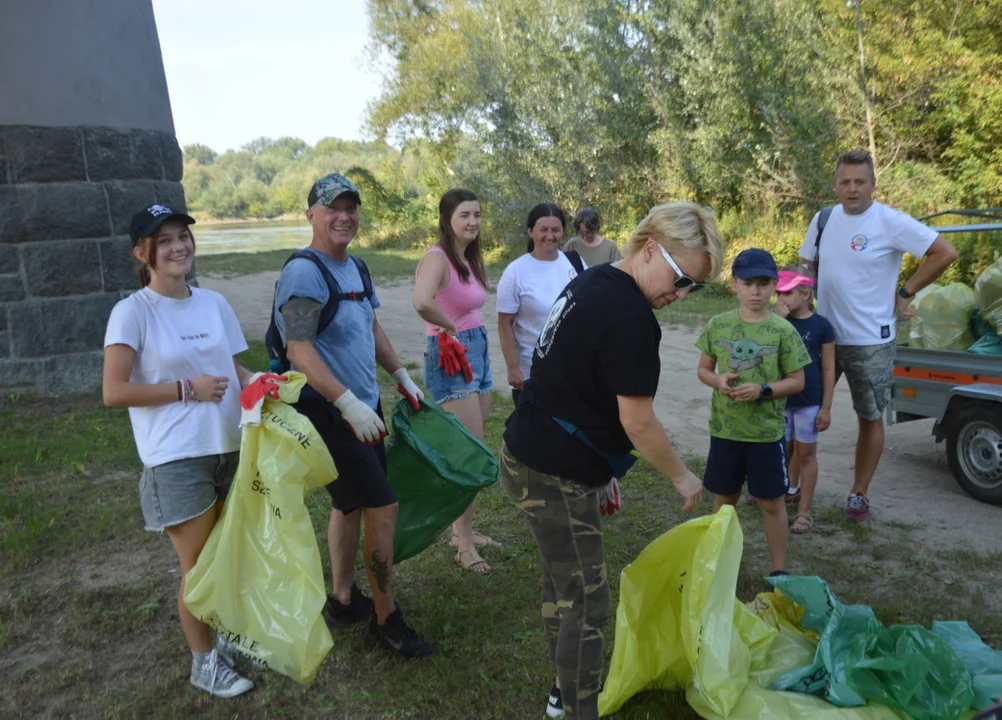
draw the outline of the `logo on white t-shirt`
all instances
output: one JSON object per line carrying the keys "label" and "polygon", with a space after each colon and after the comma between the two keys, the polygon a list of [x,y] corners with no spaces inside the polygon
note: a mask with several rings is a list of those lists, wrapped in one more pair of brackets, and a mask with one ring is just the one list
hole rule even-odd
{"label": "logo on white t-shirt", "polygon": [[577,277],[577,273],[575,269],[572,267],[568,272],[568,279],[571,280]]}
{"label": "logo on white t-shirt", "polygon": [[850,246],[854,252],[862,252],[868,247],[869,241],[865,235],[861,234],[856,234],[850,241]]}

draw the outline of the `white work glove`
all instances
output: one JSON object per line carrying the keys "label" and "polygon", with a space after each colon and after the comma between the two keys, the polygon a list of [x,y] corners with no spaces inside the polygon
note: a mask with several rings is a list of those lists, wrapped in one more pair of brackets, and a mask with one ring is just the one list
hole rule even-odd
{"label": "white work glove", "polygon": [[348,390],[336,400],[334,404],[351,427],[358,439],[363,443],[376,444],[387,435],[384,425],[374,410],[357,398],[351,391]]}
{"label": "white work glove", "polygon": [[393,379],[398,383],[398,392],[408,400],[415,411],[419,411],[421,408],[420,402],[424,397],[424,395],[410,377],[405,368],[401,368],[392,374]]}

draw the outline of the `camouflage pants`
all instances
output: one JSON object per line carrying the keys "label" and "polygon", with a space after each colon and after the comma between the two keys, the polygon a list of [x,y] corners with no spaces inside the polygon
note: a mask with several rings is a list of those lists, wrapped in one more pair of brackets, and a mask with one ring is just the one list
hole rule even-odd
{"label": "camouflage pants", "polygon": [[559,679],[566,720],[598,720],[598,700],[603,663],[603,628],[609,612],[610,596],[606,575],[603,540],[596,491],[565,479],[536,472],[511,456],[505,445],[501,448],[501,483],[518,508],[526,517],[542,558],[542,615],[552,663]]}

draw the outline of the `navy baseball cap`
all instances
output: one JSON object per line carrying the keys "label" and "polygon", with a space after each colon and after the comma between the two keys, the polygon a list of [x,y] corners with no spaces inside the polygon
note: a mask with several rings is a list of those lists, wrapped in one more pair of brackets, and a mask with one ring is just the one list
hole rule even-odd
{"label": "navy baseball cap", "polygon": [[179,219],[187,225],[195,224],[196,220],[189,215],[160,204],[153,204],[135,214],[130,223],[130,238],[134,248],[140,238],[152,235],[167,221],[173,219]]}
{"label": "navy baseball cap", "polygon": [[760,277],[764,277],[778,280],[778,270],[774,259],[768,251],[757,248],[752,248],[743,251],[734,259],[731,270],[733,275],[738,278],[744,280]]}

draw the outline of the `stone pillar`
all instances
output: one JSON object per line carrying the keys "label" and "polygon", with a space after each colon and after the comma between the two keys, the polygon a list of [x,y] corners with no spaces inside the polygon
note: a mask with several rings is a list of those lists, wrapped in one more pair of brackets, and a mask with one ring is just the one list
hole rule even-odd
{"label": "stone pillar", "polygon": [[119,299],[138,287],[127,227],[132,214],[155,201],[184,211],[181,152],[175,137],[151,0],[11,0],[0,4],[0,387],[32,387],[45,394],[68,394],[92,389],[100,382],[104,331],[110,310]]}

